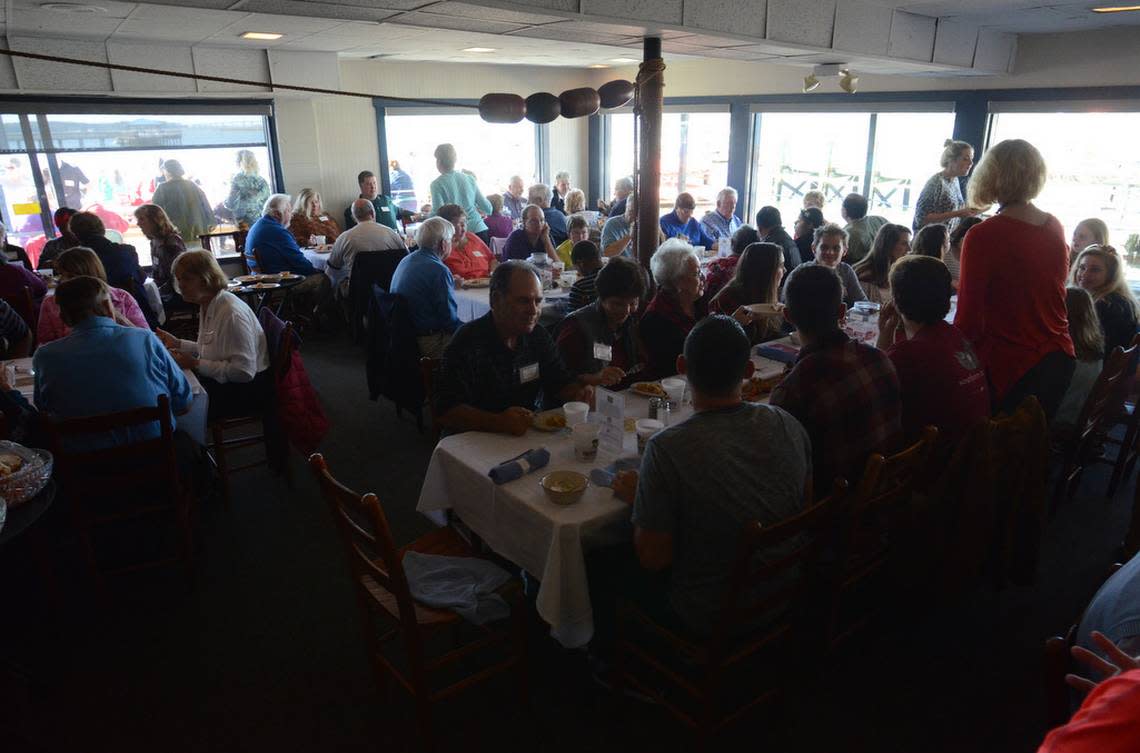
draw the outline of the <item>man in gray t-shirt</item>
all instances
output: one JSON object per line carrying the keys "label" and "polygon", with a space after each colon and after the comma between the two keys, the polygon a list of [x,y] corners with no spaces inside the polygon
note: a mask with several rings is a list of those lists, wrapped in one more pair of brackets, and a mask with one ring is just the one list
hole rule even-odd
{"label": "man in gray t-shirt", "polygon": [[683,354],[678,360],[678,370],[687,374],[696,414],[686,421],[659,432],[648,441],[640,469],[633,514],[635,551],[643,568],[656,572],[670,567],[667,591],[669,605],[692,631],[710,634],[717,613],[722,606],[743,523],[755,519],[768,526],[792,517],[803,509],[806,487],[811,474],[811,449],[807,432],[795,418],[780,408],[741,401],[741,381],[752,373],[748,337],[733,319],[716,315],[697,323],[686,340]]}

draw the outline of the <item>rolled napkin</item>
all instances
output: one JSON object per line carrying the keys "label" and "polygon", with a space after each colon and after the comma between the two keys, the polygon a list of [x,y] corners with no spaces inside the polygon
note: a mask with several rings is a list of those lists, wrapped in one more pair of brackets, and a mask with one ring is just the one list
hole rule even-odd
{"label": "rolled napkin", "polygon": [[495,483],[500,485],[520,478],[524,475],[547,465],[550,459],[550,451],[544,447],[529,450],[492,468],[488,474]]}

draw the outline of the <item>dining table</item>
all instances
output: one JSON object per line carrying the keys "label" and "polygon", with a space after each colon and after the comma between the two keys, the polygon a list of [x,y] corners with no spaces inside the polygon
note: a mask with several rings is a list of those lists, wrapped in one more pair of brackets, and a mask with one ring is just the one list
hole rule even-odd
{"label": "dining table", "polygon": [[[442,438],[433,451],[416,509],[438,525],[447,525],[450,510],[495,553],[523,569],[537,580],[536,609],[557,641],[570,649],[586,645],[593,636],[594,624],[586,572],[586,550],[631,540],[631,506],[615,496],[610,488],[591,483],[579,501],[566,507],[552,503],[540,486],[541,477],[554,470],[573,470],[589,476],[592,470],[605,467],[619,458],[637,458],[637,434],[626,430],[620,454],[600,452],[594,462],[576,459],[570,430],[547,432],[532,428],[521,436],[469,431]],[[536,447],[544,447],[551,453],[549,462],[544,468],[498,486],[487,476],[492,467]],[[624,391],[624,418],[646,418],[650,409],[649,398],[628,389]],[[760,377],[782,373],[784,364],[753,354]],[[669,415],[670,426],[683,421],[693,414],[692,405],[683,399]],[[592,410],[588,421],[598,420]]]}
{"label": "dining table", "polygon": [[[192,400],[186,412],[175,416],[177,429],[182,430],[198,444],[204,447],[207,443],[207,424],[209,404],[209,397],[193,370],[183,369],[183,373],[190,385]],[[8,374],[10,366],[14,371],[14,379],[10,381],[11,387],[17,391],[34,406],[34,378],[33,357],[4,360],[2,364]]]}
{"label": "dining table", "polygon": [[324,272],[328,264],[328,259],[331,254],[332,248],[332,244],[328,244],[320,247],[301,247],[302,254],[318,272]]}
{"label": "dining table", "polygon": [[[465,323],[478,318],[490,311],[490,293],[488,285],[478,287],[460,287],[454,291],[457,308],[457,314],[460,321]],[[560,319],[569,312],[569,287],[559,287],[545,291],[540,321],[545,325]]]}

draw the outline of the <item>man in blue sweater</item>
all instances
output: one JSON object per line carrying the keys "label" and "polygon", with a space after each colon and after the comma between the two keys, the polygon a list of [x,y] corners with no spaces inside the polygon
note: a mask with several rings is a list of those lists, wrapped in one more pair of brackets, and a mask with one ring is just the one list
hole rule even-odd
{"label": "man in blue sweater", "polygon": [[328,300],[331,292],[331,285],[327,277],[313,266],[304,256],[288,228],[292,215],[291,197],[286,194],[272,194],[266,202],[262,217],[253,224],[246,238],[245,253],[249,267],[260,273],[269,274],[288,272],[305,276],[305,280],[291,289],[290,293],[296,312],[306,314]]}

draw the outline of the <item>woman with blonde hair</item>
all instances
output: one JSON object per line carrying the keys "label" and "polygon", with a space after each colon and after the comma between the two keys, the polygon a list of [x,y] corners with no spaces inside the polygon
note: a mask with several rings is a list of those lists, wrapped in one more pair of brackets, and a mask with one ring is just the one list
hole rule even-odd
{"label": "woman with blonde hair", "polygon": [[571,189],[564,197],[564,212],[567,216],[586,210],[586,200],[584,192],[579,189]]}
{"label": "woman with blonde hair", "polygon": [[261,217],[262,209],[271,192],[267,181],[260,175],[259,166],[254,153],[246,148],[237,152],[237,163],[240,169],[231,181],[231,190],[223,205],[232,212],[235,224],[244,223],[250,226]]}
{"label": "woman with blonde hair", "polygon": [[[79,277],[92,277],[107,283],[107,277],[104,266],[93,250],[84,246],[77,246],[65,251],[56,258],[54,269],[60,282]],[[39,346],[70,334],[70,328],[63,322],[55,296],[46,296],[41,305],[36,333]],[[121,325],[149,329],[148,321],[131,293],[119,288],[108,286],[117,321]]]}
{"label": "woman with blonde hair", "polygon": [[1079,287],[1067,287],[1066,292],[1066,304],[1070,336],[1073,342],[1076,361],[1072,379],[1054,419],[1054,425],[1070,427],[1075,425],[1081,409],[1088,395],[1100,374],[1106,352],[1104,335],[1093,299],[1087,290]]}
{"label": "woman with blonde hair", "polygon": [[257,410],[268,393],[267,380],[271,379],[266,336],[256,316],[247,304],[226,289],[227,279],[210,251],[196,250],[179,255],[172,266],[178,291],[185,301],[199,305],[199,333],[197,341],[180,340],[162,329],[155,331],[180,367],[194,370],[209,396],[209,419],[250,414]]}
{"label": "woman with blonde hair", "polygon": [[288,228],[299,246],[303,247],[315,245],[315,236],[324,236],[326,245],[333,243],[341,232],[340,227],[333,218],[324,212],[321,196],[317,190],[312,188],[303,188],[298,194],[294,204],[292,217]]}
{"label": "woman with blonde hair", "polygon": [[159,288],[160,294],[165,301],[172,299],[175,295],[171,270],[171,265],[176,257],[186,251],[184,239],[179,235],[163,208],[154,204],[144,204],[135,209],[134,215],[139,228],[151,243],[152,277]]}
{"label": "woman with blonde hair", "polygon": [[933,223],[946,223],[952,231],[958,219],[979,213],[968,206],[963,197],[959,179],[969,173],[974,161],[974,149],[968,142],[946,139],[940,160],[941,170],[929,178],[916,201],[912,227],[915,233],[926,225]]}
{"label": "woman with blonde hair", "polygon": [[970,229],[962,244],[959,295],[955,323],[974,345],[988,372],[995,407],[1001,412],[1013,412],[1026,396],[1035,396],[1051,421],[1068,387],[1075,364],[1073,345],[1068,329],[1065,304],[1068,250],[1060,222],[1031,203],[1045,185],[1048,169],[1039,151],[1025,140],[1005,140],[987,150],[969,185],[970,203],[975,206],[998,205],[997,214]]}
{"label": "woman with blonde hair", "polygon": [[1105,358],[1116,346],[1127,350],[1137,331],[1140,308],[1125,278],[1124,267],[1116,250],[1113,246],[1093,244],[1088,246],[1079,253],[1073,266],[1071,283],[1087,291],[1092,296],[1104,338]]}

